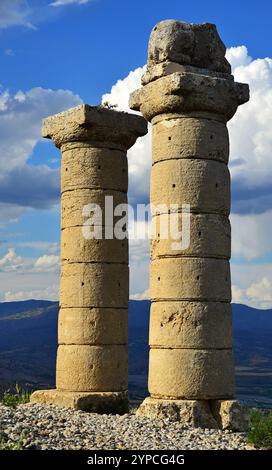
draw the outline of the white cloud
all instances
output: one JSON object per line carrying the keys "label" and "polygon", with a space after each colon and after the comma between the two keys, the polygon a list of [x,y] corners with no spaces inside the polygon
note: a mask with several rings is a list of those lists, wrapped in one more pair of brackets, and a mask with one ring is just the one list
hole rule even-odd
{"label": "white cloud", "polygon": [[59,273],[60,259],[58,255],[49,253],[41,256],[36,259],[34,258],[18,256],[14,248],[9,248],[7,252],[0,260],[0,271],[6,273],[15,271],[22,274],[27,273],[40,272],[45,273],[54,272]]}
{"label": "white cloud", "polygon": [[22,26],[33,29],[36,29],[34,25],[31,23],[30,19],[32,11],[29,6],[28,0],[0,0],[0,28],[7,28],[13,26]]}
{"label": "white cloud", "polygon": [[272,114],[272,58],[266,58],[253,60],[248,54],[245,46],[234,48],[227,50],[227,58],[233,65],[233,73],[236,81],[249,83],[250,89],[250,101],[239,108],[236,114],[229,124],[231,148],[230,160],[233,183],[233,208],[234,212],[247,213],[252,212],[259,213],[267,211],[272,205],[272,189],[271,184],[272,162],[271,156],[272,150],[272,136],[271,132]]}
{"label": "white cloud", "polygon": [[56,301],[58,300],[59,292],[58,284],[53,284],[43,289],[31,290],[22,290],[16,291],[14,290],[5,292],[3,300],[6,302],[21,301],[30,299],[43,300],[47,300]]}
{"label": "white cloud", "polygon": [[272,283],[272,262],[262,263],[232,263],[231,266],[232,282],[233,302],[242,303],[259,308],[272,308],[272,298],[270,298],[270,294]]}
{"label": "white cloud", "polygon": [[45,272],[44,271],[48,272],[58,270],[60,264],[60,260],[59,256],[55,255],[43,255],[36,260],[34,264],[34,269],[41,271]]}
{"label": "white cloud", "polygon": [[59,196],[59,170],[49,168],[47,165],[30,165],[28,161],[37,143],[41,141],[41,123],[43,118],[79,104],[81,99],[68,90],[54,90],[39,88],[34,88],[26,92],[19,91],[13,96],[6,90],[0,94],[0,204],[15,207],[27,207],[44,208],[49,207],[57,201]]}
{"label": "white cloud", "polygon": [[149,289],[146,290],[142,292],[131,295],[130,298],[132,300],[146,300],[150,298]]}
{"label": "white cloud", "polygon": [[11,247],[6,254],[0,260],[0,271],[8,272],[12,271],[16,271],[22,268],[23,266],[23,258],[19,256],[17,256],[15,250]]}
{"label": "white cloud", "polygon": [[81,5],[89,3],[92,0],[57,0],[53,2],[50,5],[54,7],[64,6],[72,4],[76,4]]}
{"label": "white cloud", "polygon": [[50,253],[50,246],[49,252],[37,258],[30,258],[19,256],[16,252],[14,248],[9,248],[6,254],[0,260],[0,300],[5,301],[25,300],[30,298],[54,300],[58,300],[59,278],[59,256]]}
{"label": "white cloud", "polygon": [[272,280],[265,276],[258,281],[254,282],[247,287],[243,289],[236,286],[232,286],[232,290],[233,300],[234,303],[241,303],[249,305],[253,307],[263,309],[267,309],[272,307]]}
{"label": "white cloud", "polygon": [[272,216],[272,210],[271,210],[261,214],[251,214],[247,215],[233,214],[231,216],[232,230],[232,256],[239,257],[250,261],[264,256],[272,252],[272,240],[271,236]]}

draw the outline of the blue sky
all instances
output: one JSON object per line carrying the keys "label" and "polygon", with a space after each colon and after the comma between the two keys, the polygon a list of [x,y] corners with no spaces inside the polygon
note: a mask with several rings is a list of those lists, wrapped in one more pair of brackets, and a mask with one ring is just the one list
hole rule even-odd
{"label": "blue sky", "polygon": [[[126,109],[129,92],[138,87],[145,62],[150,31],[156,22],[169,18],[198,23],[209,21],[215,23],[222,38],[228,48],[228,59],[232,62],[235,79],[250,83],[252,101],[241,109],[229,125],[231,140],[231,168],[233,180],[232,220],[233,226],[233,248],[232,271],[234,300],[265,308],[272,306],[272,245],[270,233],[272,218],[272,191],[271,187],[272,165],[272,138],[270,133],[272,117],[272,55],[271,1],[252,2],[244,1],[198,1],[191,2],[151,0],[147,1],[77,0],[0,0],[0,248],[0,301],[29,298],[57,298],[59,267],[59,177],[60,155],[51,142],[42,141],[39,136],[42,118],[73,106],[83,101],[92,104],[100,103],[102,97],[117,104],[120,109]],[[130,190],[131,201],[148,201],[148,174],[150,163],[150,135],[141,141],[129,152]],[[131,295],[140,298],[147,295],[148,283],[148,246],[134,241],[131,245]]]}

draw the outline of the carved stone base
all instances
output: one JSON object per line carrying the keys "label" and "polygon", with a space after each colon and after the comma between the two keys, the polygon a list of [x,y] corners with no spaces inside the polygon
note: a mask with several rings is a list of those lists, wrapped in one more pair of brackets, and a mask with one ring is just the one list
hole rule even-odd
{"label": "carved stone base", "polygon": [[126,391],[122,392],[72,392],[53,389],[51,390],[40,390],[33,393],[30,398],[30,402],[35,403],[56,405],[61,407],[72,408],[77,410],[81,410],[89,412],[113,414],[122,414],[128,412],[128,395]]}
{"label": "carved stone base", "polygon": [[185,424],[188,424],[194,427],[214,429],[218,429],[244,432],[248,430],[250,423],[248,411],[236,400],[172,400],[160,399],[148,397],[142,403],[136,413],[139,416],[146,416],[152,419],[163,419],[167,418],[173,421],[179,421]]}

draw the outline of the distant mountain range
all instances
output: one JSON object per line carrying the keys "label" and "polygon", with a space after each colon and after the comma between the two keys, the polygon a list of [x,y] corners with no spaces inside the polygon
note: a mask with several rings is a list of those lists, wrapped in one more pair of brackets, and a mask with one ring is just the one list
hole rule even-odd
{"label": "distant mountain range", "polygon": [[[0,386],[2,391],[17,382],[31,389],[54,387],[57,334],[58,302],[30,300],[21,302],[0,303]],[[272,407],[272,310],[259,310],[243,305],[233,304],[233,317],[234,345],[236,365],[237,396],[251,405],[266,407]],[[142,399],[147,393],[148,345],[149,301],[130,301],[129,306],[129,385],[131,397]]]}

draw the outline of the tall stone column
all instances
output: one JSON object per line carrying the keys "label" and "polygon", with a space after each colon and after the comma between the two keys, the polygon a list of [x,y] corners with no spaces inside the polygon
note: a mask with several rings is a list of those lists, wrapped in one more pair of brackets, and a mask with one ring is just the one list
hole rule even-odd
{"label": "tall stone column", "polygon": [[[196,25],[170,20],[160,22],[153,28],[149,42],[147,70],[142,79],[143,87],[130,96],[130,107],[141,112],[146,119],[152,123],[153,144],[152,157],[151,187],[152,221],[157,233],[151,244],[151,271],[150,280],[151,306],[150,333],[149,395],[138,412],[152,416],[164,414],[204,427],[242,427],[246,425],[238,403],[234,401],[234,370],[232,346],[231,302],[231,285],[229,263],[231,248],[231,236],[229,219],[230,205],[230,179],[228,167],[229,149],[229,139],[226,123],[235,113],[238,106],[248,101],[248,85],[234,82],[230,66],[225,57],[225,48],[213,24]],[[173,238],[163,239],[160,234],[176,215],[172,212],[178,211],[178,226],[182,227],[182,204],[190,204],[190,244],[186,249],[174,248]],[[239,424],[231,422],[233,413],[240,418]],[[171,204],[176,206],[173,211]]]}
{"label": "tall stone column", "polygon": [[[46,138],[51,138],[62,153],[61,182],[61,278],[60,286],[59,339],[56,373],[56,390],[36,391],[30,399],[34,402],[49,403],[91,411],[104,412],[124,412],[127,408],[128,371],[127,366],[127,333],[129,282],[128,259],[128,242],[125,229],[114,232],[114,225],[120,217],[111,217],[111,213],[118,205],[127,203],[128,170],[126,152],[135,142],[138,137],[147,133],[147,123],[142,117],[105,108],[81,105],[46,119],[43,124],[42,135]],[[102,218],[91,210],[90,204],[97,204],[102,210]],[[91,238],[90,232],[96,232],[95,238]]]}

